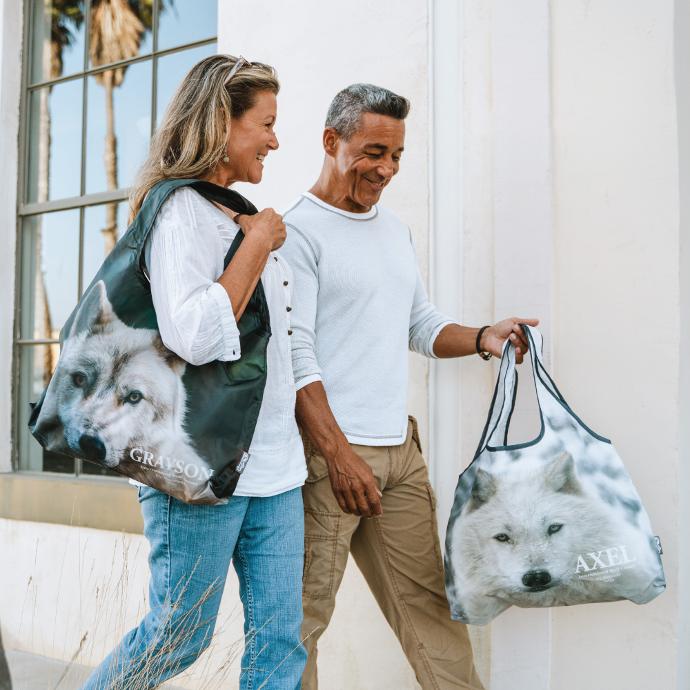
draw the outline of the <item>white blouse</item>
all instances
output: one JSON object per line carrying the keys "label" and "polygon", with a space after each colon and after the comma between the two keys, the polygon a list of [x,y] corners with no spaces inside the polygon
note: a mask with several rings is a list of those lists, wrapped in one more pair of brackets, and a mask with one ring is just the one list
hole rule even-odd
{"label": "white blouse", "polygon": [[[144,250],[160,334],[165,346],[191,364],[199,365],[216,360],[231,361],[241,357],[239,334],[228,293],[216,280],[223,274],[225,256],[239,228],[226,214],[191,188],[185,186],[175,191],[163,205]],[[264,497],[284,492],[302,485],[307,475],[303,448],[294,416],[295,388],[292,368],[290,316],[293,278],[289,265],[275,252],[271,252],[261,277],[269,309],[272,335],[267,348],[267,380],[261,408],[249,453],[249,461],[239,480],[235,495]]]}

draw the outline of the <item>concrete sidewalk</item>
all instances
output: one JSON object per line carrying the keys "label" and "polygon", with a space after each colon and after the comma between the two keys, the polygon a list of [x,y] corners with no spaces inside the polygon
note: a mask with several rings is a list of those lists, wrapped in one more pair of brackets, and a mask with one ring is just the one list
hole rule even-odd
{"label": "concrete sidewalk", "polygon": [[[89,667],[73,664],[69,666],[64,662],[24,652],[5,650],[13,683],[12,690],[78,690],[91,671]],[[174,686],[164,685],[165,690],[182,690]]]}
{"label": "concrete sidewalk", "polygon": [[84,666],[74,665],[68,668],[67,663],[25,652],[13,651],[7,651],[7,658],[13,683],[13,690],[46,690],[58,688],[62,690],[77,690],[88,676],[90,669]]}

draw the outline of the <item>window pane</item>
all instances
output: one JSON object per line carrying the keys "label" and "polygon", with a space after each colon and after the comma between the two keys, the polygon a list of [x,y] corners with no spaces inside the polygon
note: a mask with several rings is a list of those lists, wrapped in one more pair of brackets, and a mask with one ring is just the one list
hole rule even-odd
{"label": "window pane", "polygon": [[71,210],[28,217],[24,220],[22,234],[21,313],[21,337],[27,339],[55,339],[67,318],[76,305],[78,294],[79,228],[79,210]]}
{"label": "window pane", "polygon": [[217,43],[211,44],[161,57],[157,62],[157,121],[155,125],[159,125],[170,100],[183,78],[192,67],[203,58],[216,53],[217,49]]}
{"label": "window pane", "polygon": [[38,401],[52,374],[56,365],[59,353],[59,345],[38,345],[34,346],[20,346],[19,357],[20,362],[18,411],[16,416],[18,425],[17,433],[19,456],[19,468],[23,470],[60,472],[73,474],[75,470],[74,460],[68,457],[45,451],[32,436],[27,426],[30,414],[30,404]]}
{"label": "window pane", "polygon": [[127,202],[114,203],[85,208],[83,258],[83,272],[82,289],[86,290],[106,257],[127,228],[128,206]]}
{"label": "window pane", "polygon": [[41,82],[82,71],[84,60],[84,2],[79,0],[34,0],[31,39],[31,60],[30,79],[32,83]]}
{"label": "window pane", "polygon": [[[92,68],[101,66],[151,53],[152,44],[151,29],[153,0],[120,0],[116,1],[91,0],[89,43],[89,61]],[[182,0],[188,4],[190,0]]]}
{"label": "window pane", "polygon": [[28,202],[35,202],[77,196],[80,192],[81,150],[82,135],[81,124],[81,108],[83,84],[81,80],[75,80],[32,91],[29,98],[28,165]]}
{"label": "window pane", "polygon": [[89,78],[88,98],[86,186],[87,194],[131,186],[148,149],[150,132],[151,60],[126,67],[107,71]]}
{"label": "window pane", "polygon": [[159,7],[158,51],[207,38],[215,37],[217,32],[218,0],[197,0],[193,2],[176,0],[162,0]]}

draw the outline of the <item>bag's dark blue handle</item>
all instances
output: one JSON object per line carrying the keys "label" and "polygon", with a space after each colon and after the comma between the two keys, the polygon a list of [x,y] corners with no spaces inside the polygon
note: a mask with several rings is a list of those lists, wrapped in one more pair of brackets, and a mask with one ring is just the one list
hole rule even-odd
{"label": "bag's dark blue handle", "polygon": [[190,185],[206,198],[227,207],[236,212],[243,215],[253,215],[259,212],[257,208],[247,199],[234,190],[223,187],[204,180],[197,180]]}

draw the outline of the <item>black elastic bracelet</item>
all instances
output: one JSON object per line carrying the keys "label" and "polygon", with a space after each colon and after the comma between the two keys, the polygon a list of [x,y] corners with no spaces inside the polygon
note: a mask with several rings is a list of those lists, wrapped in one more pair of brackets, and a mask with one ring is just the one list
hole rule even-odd
{"label": "black elastic bracelet", "polygon": [[477,335],[475,345],[477,354],[483,359],[488,361],[492,357],[491,353],[481,350],[480,346],[481,338],[484,332],[489,327],[488,325],[480,328]]}

